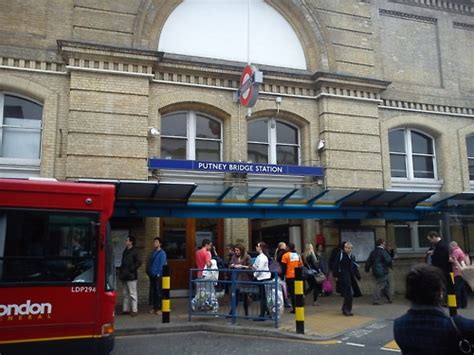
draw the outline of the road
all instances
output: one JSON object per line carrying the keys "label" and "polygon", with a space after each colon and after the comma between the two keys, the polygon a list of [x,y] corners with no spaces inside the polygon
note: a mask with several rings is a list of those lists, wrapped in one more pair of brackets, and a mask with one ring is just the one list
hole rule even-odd
{"label": "road", "polygon": [[393,338],[391,321],[382,321],[350,332],[334,340],[322,341],[307,341],[234,335],[227,335],[218,333],[200,332],[164,334],[158,334],[118,337],[116,340],[115,349],[112,354],[117,355],[177,354],[208,355],[214,352],[227,355],[234,354],[287,354],[291,353],[344,354],[348,353],[356,355],[361,354],[378,354],[398,352],[396,349],[390,348],[390,342]]}

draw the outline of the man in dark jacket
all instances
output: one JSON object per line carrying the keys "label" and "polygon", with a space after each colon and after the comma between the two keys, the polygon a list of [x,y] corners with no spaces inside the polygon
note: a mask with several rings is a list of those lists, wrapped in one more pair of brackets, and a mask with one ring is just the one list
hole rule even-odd
{"label": "man in dark jacket", "polygon": [[135,247],[135,237],[127,237],[125,244],[126,246],[123,252],[121,265],[119,271],[119,277],[122,282],[123,296],[123,309],[122,314],[129,314],[135,317],[138,313],[137,275],[137,271],[142,263],[138,252]]}
{"label": "man in dark jacket", "polygon": [[444,301],[443,305],[446,305],[447,298],[447,294],[455,294],[454,287],[450,274],[452,271],[452,265],[449,258],[449,249],[446,243],[439,234],[435,231],[430,231],[427,236],[427,238],[432,245],[432,248],[429,249],[427,253],[427,258],[428,263],[441,269],[445,277],[446,281],[446,291],[447,291],[444,295]]}
{"label": "man in dark jacket", "polygon": [[373,304],[377,305],[381,304],[381,292],[387,299],[388,303],[392,303],[390,285],[389,270],[392,266],[392,258],[386,248],[386,242],[382,239],[378,239],[376,242],[376,247],[370,254],[365,266],[365,270],[368,274],[372,268],[372,273],[375,279],[375,283],[373,295]]}

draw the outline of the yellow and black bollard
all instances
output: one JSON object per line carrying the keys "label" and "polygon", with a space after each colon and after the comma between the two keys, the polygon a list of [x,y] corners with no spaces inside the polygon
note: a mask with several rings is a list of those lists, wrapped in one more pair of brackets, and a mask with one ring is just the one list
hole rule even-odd
{"label": "yellow and black bollard", "polygon": [[296,333],[300,334],[304,334],[304,282],[302,272],[302,268],[295,268],[294,293],[295,291],[295,313],[296,329]]}
{"label": "yellow and black bollard", "polygon": [[169,323],[170,321],[171,302],[170,301],[170,274],[168,265],[164,265],[163,267],[162,284],[162,323]]}
{"label": "yellow and black bollard", "polygon": [[449,280],[447,280],[448,285],[447,286],[447,302],[449,310],[449,314],[451,317],[457,315],[457,304],[454,285],[454,274],[452,271],[450,274]]}

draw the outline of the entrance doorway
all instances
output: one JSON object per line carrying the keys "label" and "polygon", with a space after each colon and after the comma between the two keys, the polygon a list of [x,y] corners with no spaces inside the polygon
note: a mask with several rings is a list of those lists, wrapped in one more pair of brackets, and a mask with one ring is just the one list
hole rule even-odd
{"label": "entrance doorway", "polygon": [[195,268],[195,252],[201,245],[202,239],[210,239],[220,256],[222,256],[223,248],[223,219],[193,219],[171,218],[160,218],[160,233],[163,243],[163,249],[167,252],[168,263],[171,273],[171,289],[188,289],[189,285],[189,269]]}

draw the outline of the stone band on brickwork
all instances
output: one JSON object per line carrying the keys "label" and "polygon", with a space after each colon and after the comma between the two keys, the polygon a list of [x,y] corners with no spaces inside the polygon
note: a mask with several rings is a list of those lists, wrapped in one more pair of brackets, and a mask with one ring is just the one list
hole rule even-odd
{"label": "stone band on brickwork", "polygon": [[431,104],[412,102],[397,100],[386,99],[382,99],[382,103],[379,108],[411,111],[429,113],[446,115],[450,115],[470,117],[474,117],[474,108],[459,107],[444,105]]}
{"label": "stone band on brickwork", "polygon": [[450,1],[440,0],[435,0],[437,1],[431,0],[389,0],[390,2],[410,5],[424,7],[428,7],[445,11],[455,12],[470,15],[474,14],[474,8],[471,6]]}

